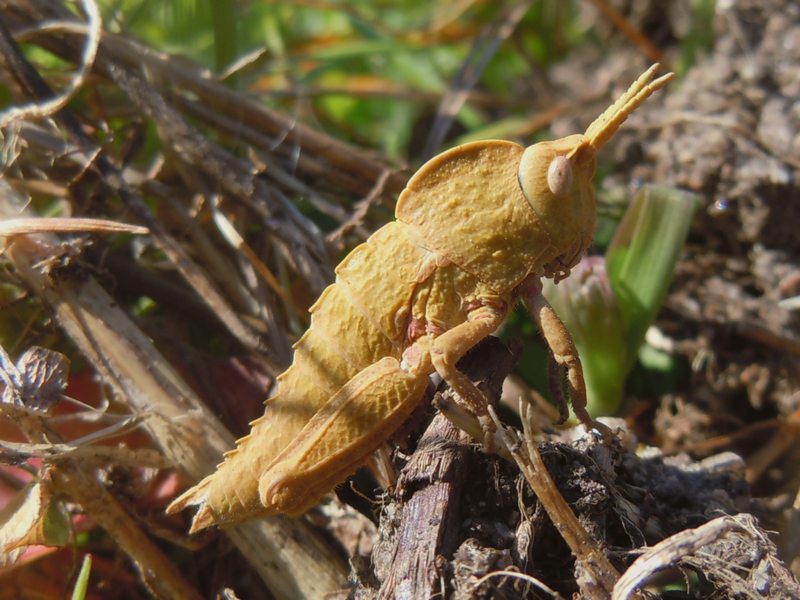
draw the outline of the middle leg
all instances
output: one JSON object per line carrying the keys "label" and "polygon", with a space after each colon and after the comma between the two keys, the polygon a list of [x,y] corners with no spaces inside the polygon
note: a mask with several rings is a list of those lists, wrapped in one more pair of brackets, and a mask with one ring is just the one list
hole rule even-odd
{"label": "middle leg", "polygon": [[477,417],[484,434],[484,444],[489,451],[494,450],[494,435],[496,428],[487,410],[488,402],[484,395],[468,377],[457,369],[456,364],[467,351],[496,330],[504,320],[508,309],[505,302],[485,299],[480,307],[470,312],[467,321],[447,331],[434,339],[431,346],[431,361],[435,370],[450,386],[456,393],[457,401],[468,411]]}

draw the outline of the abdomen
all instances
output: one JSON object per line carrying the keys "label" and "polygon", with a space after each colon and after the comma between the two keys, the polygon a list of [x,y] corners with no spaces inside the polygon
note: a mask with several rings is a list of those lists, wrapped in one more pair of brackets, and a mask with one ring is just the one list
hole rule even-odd
{"label": "abdomen", "polygon": [[278,378],[278,393],[265,403],[265,414],[253,422],[251,432],[236,443],[237,447],[227,454],[216,472],[195,487],[195,494],[182,498],[181,506],[206,502],[216,521],[232,523],[269,511],[261,505],[258,490],[258,479],[280,452],[296,438],[298,433],[311,418],[349,379],[368,366],[387,356],[400,358],[405,344],[408,310],[424,251],[407,239],[405,224],[393,222],[383,227],[350,253],[336,269],[336,282],[327,288],[310,310],[312,316],[309,329],[294,346],[295,353],[292,366]]}

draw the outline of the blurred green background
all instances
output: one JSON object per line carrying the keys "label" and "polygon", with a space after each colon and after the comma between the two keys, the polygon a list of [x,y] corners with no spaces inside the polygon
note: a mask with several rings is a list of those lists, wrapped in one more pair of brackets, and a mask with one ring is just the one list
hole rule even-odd
{"label": "blurred green background", "polygon": [[[451,143],[488,137],[507,138],[530,135],[536,131],[536,119],[559,99],[541,91],[549,69],[577,48],[595,48],[598,53],[606,52],[610,44],[630,43],[597,7],[621,3],[582,0],[509,2],[470,0],[419,2],[412,0],[373,1],[367,0],[268,2],[221,0],[101,0],[100,5],[108,30],[131,33],[165,52],[183,55],[224,77],[229,84],[246,90],[350,142],[379,150],[385,155],[401,162],[419,157],[435,107],[466,65],[476,68],[478,84],[457,113]],[[710,0],[683,1],[682,34],[678,42],[676,69],[681,72],[711,43],[710,26],[714,3]],[[510,32],[502,28],[516,22]]]}

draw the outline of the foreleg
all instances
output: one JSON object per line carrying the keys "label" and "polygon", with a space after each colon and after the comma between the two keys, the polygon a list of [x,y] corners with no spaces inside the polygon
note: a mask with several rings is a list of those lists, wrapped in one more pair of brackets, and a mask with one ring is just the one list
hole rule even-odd
{"label": "foreleg", "polygon": [[605,436],[608,431],[606,427],[593,421],[586,408],[586,389],[581,362],[571,335],[561,320],[541,292],[541,284],[538,278],[526,281],[521,290],[521,296],[528,310],[531,314],[551,351],[555,368],[549,368],[549,382],[561,410],[562,419],[566,417],[566,406],[561,389],[561,369],[566,369],[569,395],[575,415],[588,431],[599,429]]}

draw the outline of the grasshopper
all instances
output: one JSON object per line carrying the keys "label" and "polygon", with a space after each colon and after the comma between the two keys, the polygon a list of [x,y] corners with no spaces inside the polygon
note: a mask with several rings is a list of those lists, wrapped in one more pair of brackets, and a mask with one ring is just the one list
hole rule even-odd
{"label": "grasshopper", "polygon": [[580,362],[569,334],[541,294],[541,278],[564,279],[590,245],[597,213],[591,184],[596,168],[596,154],[631,113],[673,77],[671,73],[654,80],[655,64],[582,133],[524,148],[514,142],[493,140],[464,144],[436,156],[419,169],[398,198],[395,221],[384,226],[349,254],[336,269],[336,278],[311,308],[311,327],[294,346],[294,364],[278,378],[278,393],[265,403],[265,414],[251,423],[252,429],[225,458],[214,473],[176,499],[167,509],[171,514],[191,505],[200,505],[190,531],[197,531],[213,524],[232,525],[249,518],[280,513],[297,516],[314,506],[322,497],[362,465],[400,427],[421,400],[432,373],[437,372],[456,393],[462,406],[480,420],[487,448],[492,446],[494,429],[482,393],[455,365],[468,349],[500,327],[517,299],[525,301],[550,348],[559,376],[565,368],[575,414],[588,429],[594,425],[585,408],[585,390]]}

